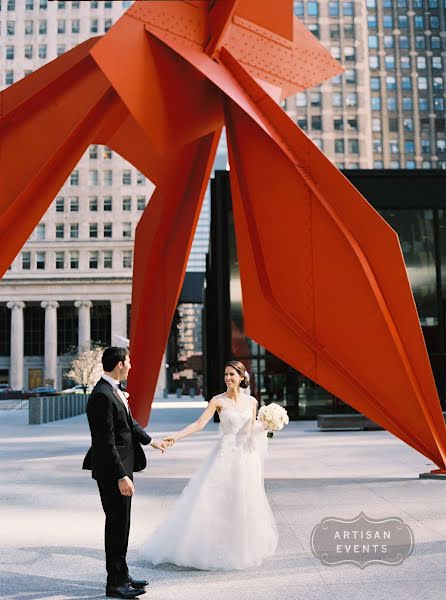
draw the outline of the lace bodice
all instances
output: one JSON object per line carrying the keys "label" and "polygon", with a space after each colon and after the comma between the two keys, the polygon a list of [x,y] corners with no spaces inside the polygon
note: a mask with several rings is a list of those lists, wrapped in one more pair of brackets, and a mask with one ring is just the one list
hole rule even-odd
{"label": "lace bodice", "polygon": [[219,416],[223,435],[249,435],[251,431],[251,426],[253,411],[253,400],[250,396],[242,397],[237,403],[231,399],[227,398],[224,393],[217,397],[221,405]]}

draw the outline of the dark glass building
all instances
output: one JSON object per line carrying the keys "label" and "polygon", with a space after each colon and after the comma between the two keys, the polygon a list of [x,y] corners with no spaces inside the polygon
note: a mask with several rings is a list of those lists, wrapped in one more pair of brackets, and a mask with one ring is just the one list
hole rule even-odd
{"label": "dark glass building", "polygon": [[[229,171],[217,171],[211,183],[211,223],[209,253],[207,259],[204,317],[205,397],[209,398],[225,389],[223,376],[226,360],[240,359],[249,370],[252,382],[251,391],[262,403],[276,402],[285,404],[291,419],[314,419],[320,413],[357,412],[341,400],[313,382],[264,348],[244,335],[242,298],[232,211],[229,176]],[[398,234],[407,268],[443,410],[446,410],[446,333],[445,329],[446,291],[446,172],[441,170],[365,170],[343,170],[343,173],[386,220]]]}

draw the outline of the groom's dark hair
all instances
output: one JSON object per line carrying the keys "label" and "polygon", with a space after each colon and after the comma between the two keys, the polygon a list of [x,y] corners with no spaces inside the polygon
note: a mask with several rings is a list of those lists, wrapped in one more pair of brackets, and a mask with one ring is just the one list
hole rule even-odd
{"label": "groom's dark hair", "polygon": [[105,349],[102,356],[102,362],[103,368],[105,372],[111,372],[120,361],[124,362],[126,357],[129,353],[129,349],[122,347],[117,347],[113,346]]}

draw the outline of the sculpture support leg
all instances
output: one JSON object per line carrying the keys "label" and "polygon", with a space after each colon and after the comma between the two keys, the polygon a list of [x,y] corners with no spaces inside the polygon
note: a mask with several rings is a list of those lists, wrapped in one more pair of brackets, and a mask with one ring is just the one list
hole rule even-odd
{"label": "sculpture support leg", "polygon": [[135,258],[133,278],[131,324],[131,344],[132,368],[129,373],[128,386],[132,411],[136,419],[146,427],[148,421],[161,363],[170,330],[171,323],[183,282],[189,254],[220,135],[220,131],[189,144],[171,161],[166,165],[166,175],[160,189],[156,189],[137,227],[135,243]]}

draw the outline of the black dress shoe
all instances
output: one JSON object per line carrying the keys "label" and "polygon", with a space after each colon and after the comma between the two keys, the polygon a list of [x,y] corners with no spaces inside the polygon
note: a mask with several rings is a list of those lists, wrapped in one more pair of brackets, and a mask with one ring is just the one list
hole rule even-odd
{"label": "black dress shoe", "polygon": [[136,589],[144,589],[145,586],[149,585],[149,582],[145,580],[136,580],[129,576],[128,581],[129,585]]}
{"label": "black dress shoe", "polygon": [[136,597],[144,593],[144,590],[139,590],[132,587],[126,584],[114,586],[106,586],[106,595],[107,597],[131,599]]}

